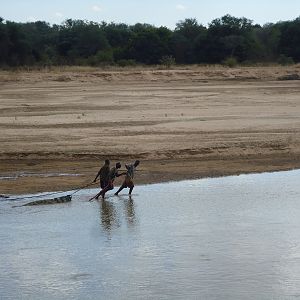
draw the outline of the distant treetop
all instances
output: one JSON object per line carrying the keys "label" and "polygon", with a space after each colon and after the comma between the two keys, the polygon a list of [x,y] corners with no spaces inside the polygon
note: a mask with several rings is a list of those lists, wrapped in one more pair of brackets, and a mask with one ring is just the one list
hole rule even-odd
{"label": "distant treetop", "polygon": [[42,21],[23,23],[7,21],[0,17],[0,67],[43,65],[89,65],[96,66],[109,64],[122,66],[138,64],[162,64],[169,66],[176,63],[181,64],[222,63],[226,62],[247,63],[267,62],[292,63],[300,61],[300,17],[291,21],[279,22],[275,24],[269,23],[261,26],[248,19],[226,15],[211,21],[208,26],[204,26],[195,19],[191,18],[179,21],[174,30],[163,27],[156,27],[152,25],[139,23],[132,25],[122,23],[90,22],[92,21],[67,19],[60,25],[52,25]]}

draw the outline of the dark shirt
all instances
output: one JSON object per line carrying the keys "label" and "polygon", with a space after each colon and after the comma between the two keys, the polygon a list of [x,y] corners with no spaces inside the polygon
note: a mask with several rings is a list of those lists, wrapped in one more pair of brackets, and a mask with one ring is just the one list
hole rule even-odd
{"label": "dark shirt", "polygon": [[102,167],[101,168],[99,172],[100,180],[104,180],[105,181],[106,179],[106,182],[109,178],[110,169],[109,165],[105,165]]}
{"label": "dark shirt", "polygon": [[109,179],[113,181],[117,176],[118,178],[118,171],[116,167],[114,167],[110,169],[109,175]]}

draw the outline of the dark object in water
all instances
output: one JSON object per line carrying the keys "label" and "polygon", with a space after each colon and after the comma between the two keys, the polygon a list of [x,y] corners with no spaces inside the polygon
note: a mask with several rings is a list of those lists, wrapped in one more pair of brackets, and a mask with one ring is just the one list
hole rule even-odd
{"label": "dark object in water", "polygon": [[4,195],[3,196],[1,193],[0,198],[6,198],[4,199],[10,198],[8,196]]}
{"label": "dark object in water", "polygon": [[27,203],[21,206],[27,206],[42,205],[55,204],[59,203],[63,203],[70,202],[72,198],[71,194],[66,196],[63,196],[55,198],[50,199],[46,199],[34,201]]}

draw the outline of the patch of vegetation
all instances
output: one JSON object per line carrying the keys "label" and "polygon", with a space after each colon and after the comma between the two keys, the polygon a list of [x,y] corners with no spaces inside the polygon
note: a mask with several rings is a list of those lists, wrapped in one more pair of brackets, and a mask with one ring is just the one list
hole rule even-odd
{"label": "patch of vegetation", "polygon": [[238,64],[238,62],[236,58],[234,57],[229,57],[225,59],[222,63],[222,64],[231,68],[236,67]]}
{"label": "patch of vegetation", "polygon": [[132,66],[137,64],[146,65],[162,65],[168,68],[175,64],[217,64],[221,63],[233,68],[238,62],[242,65],[251,62],[262,64],[271,62],[286,65],[300,62],[300,18],[291,21],[279,22],[275,24],[269,23],[262,26],[255,24],[249,19],[227,15],[213,20],[208,26],[204,26],[192,18],[179,21],[174,30],[163,27],[156,27],[152,25],[138,23],[133,25],[77,20],[69,19],[59,25],[52,25],[42,21],[22,23],[7,21],[0,17],[0,68],[16,68],[22,66],[44,67],[77,65],[82,66]]}
{"label": "patch of vegetation", "polygon": [[288,57],[282,54],[281,54],[278,59],[277,62],[281,65],[290,65],[294,64],[294,61],[292,57]]}
{"label": "patch of vegetation", "polygon": [[122,67],[131,66],[136,66],[136,61],[133,59],[122,59],[118,61],[117,60],[117,64]]}
{"label": "patch of vegetation", "polygon": [[176,64],[176,62],[175,58],[171,55],[167,55],[163,56],[160,60],[160,64],[166,67],[166,68],[170,68],[172,66]]}

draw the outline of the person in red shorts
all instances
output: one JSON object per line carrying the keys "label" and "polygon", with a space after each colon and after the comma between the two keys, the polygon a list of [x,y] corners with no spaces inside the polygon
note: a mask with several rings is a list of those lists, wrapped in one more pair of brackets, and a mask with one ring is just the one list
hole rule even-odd
{"label": "person in red shorts", "polygon": [[139,164],[141,163],[139,162],[141,161],[137,160],[132,164],[128,165],[125,165],[125,166],[127,170],[126,175],[124,181],[119,189],[115,194],[116,195],[118,195],[120,191],[121,191],[125,188],[129,188],[129,194],[130,196],[134,187],[133,179],[134,177],[134,172]]}

